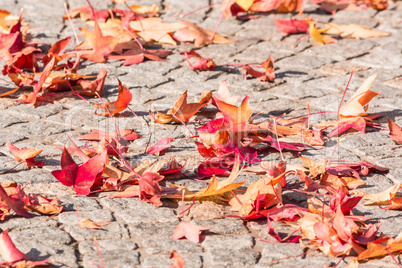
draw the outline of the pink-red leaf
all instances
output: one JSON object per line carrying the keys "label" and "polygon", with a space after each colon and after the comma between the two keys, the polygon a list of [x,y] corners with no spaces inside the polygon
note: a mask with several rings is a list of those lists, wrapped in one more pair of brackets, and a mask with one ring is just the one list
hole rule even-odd
{"label": "pink-red leaf", "polygon": [[167,137],[159,141],[155,144],[149,147],[147,151],[148,154],[154,155],[158,156],[162,154],[164,150],[168,148],[169,147],[169,143],[174,141],[174,139]]}

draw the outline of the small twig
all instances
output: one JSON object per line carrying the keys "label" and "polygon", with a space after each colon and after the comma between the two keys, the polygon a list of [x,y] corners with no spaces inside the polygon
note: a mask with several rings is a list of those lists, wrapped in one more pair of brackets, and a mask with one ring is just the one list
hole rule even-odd
{"label": "small twig", "polygon": [[68,74],[66,74],[66,78],[65,76],[67,84],[73,93],[74,94],[76,95],[84,101],[89,104],[90,104],[90,102],[84,98],[74,90],[70,83],[68,79]]}
{"label": "small twig", "polygon": [[352,69],[350,77],[345,89],[340,103],[338,110],[337,120],[339,120],[340,116],[340,110],[344,99],[348,88],[350,82],[353,75],[354,70],[354,66],[353,69]]}
{"label": "small twig", "polygon": [[193,133],[183,121],[175,115],[173,114],[172,114],[174,118],[178,120],[185,126],[192,136],[195,136]]}
{"label": "small twig", "polygon": [[79,42],[77,34],[74,27],[73,23],[69,14],[68,7],[67,8],[67,4],[68,3],[64,2],[64,6],[66,13],[67,16],[70,24],[73,30],[74,36],[75,36],[75,40],[76,44],[79,44]]}
{"label": "small twig", "polygon": [[311,117],[310,107],[309,103],[307,103],[308,113],[307,130],[308,129],[310,129],[310,115]]}
{"label": "small twig", "polygon": [[397,265],[399,268],[402,268],[402,267],[397,261],[393,255],[390,251],[388,247],[386,247],[386,250],[393,260]]}
{"label": "small twig", "polygon": [[103,100],[101,96],[100,96],[98,92],[96,92],[96,94],[99,98],[104,106],[105,109],[108,113],[114,124],[116,133],[116,137],[119,143],[121,138],[120,135],[119,130],[117,126],[116,122],[114,118],[110,112],[106,104]]}
{"label": "small twig", "polygon": [[135,116],[144,126],[147,125],[146,121],[142,119],[129,107],[127,107]]}
{"label": "small twig", "polygon": [[13,170],[23,163],[25,162],[21,162],[19,163],[10,169],[2,172],[0,174],[1,175],[5,174]]}
{"label": "small twig", "polygon": [[209,5],[205,6],[204,6],[194,10],[181,15],[180,14],[180,18],[187,16],[199,11],[204,9],[207,8],[211,7],[218,4],[222,4],[222,2],[216,2]]}
{"label": "small twig", "polygon": [[102,266],[103,267],[105,268],[106,267],[104,262],[100,251],[98,246],[96,236],[94,238],[94,242],[96,250],[99,256]]}
{"label": "small twig", "polygon": [[279,139],[277,131],[276,122],[276,118],[274,118],[273,123],[274,121],[274,126],[276,137],[276,138],[278,149],[279,150],[282,161],[286,161],[285,160],[282,153],[282,149],[279,142]]}
{"label": "small twig", "polygon": [[144,51],[144,49],[142,45],[135,35],[126,27],[123,28],[135,39],[135,40],[139,46],[142,51]]}
{"label": "small twig", "polygon": [[[251,116],[253,114],[262,101],[262,97],[254,108],[252,112],[251,111]],[[250,118],[252,119],[255,117]]]}
{"label": "small twig", "polygon": [[140,19],[138,19],[137,13],[134,12],[129,5],[125,2],[124,3],[125,5],[134,15],[135,20],[139,22],[141,29],[141,31],[145,31],[144,30],[142,23]]}
{"label": "small twig", "polygon": [[243,206],[243,204],[239,199],[235,193],[231,190],[232,191],[230,191],[241,206]]}
{"label": "small twig", "polygon": [[[196,200],[197,195],[196,197],[195,195],[192,203],[186,210],[185,210],[180,213],[179,216],[183,214],[189,210],[194,204]],[[184,194],[184,189],[183,192]]]}
{"label": "small twig", "polygon": [[327,166],[328,166],[330,165],[335,152],[338,146],[341,139],[340,138],[339,136],[338,139],[338,140],[336,144],[329,160],[328,161]]}
{"label": "small twig", "polygon": [[76,207],[76,212],[77,222],[79,222],[80,221],[79,216],[78,209],[79,211],[79,206]]}
{"label": "small twig", "polygon": [[337,262],[333,268],[335,268],[343,261],[346,256],[346,254],[344,254],[341,259]]}
{"label": "small twig", "polygon": [[153,133],[153,131],[151,131],[150,136],[144,151],[144,155],[147,151],[148,147],[150,143],[151,138]]}
{"label": "small twig", "polygon": [[227,4],[226,4],[225,8],[222,12],[218,22],[214,31],[210,39],[212,42],[215,36],[217,31],[222,19],[223,19],[224,14],[229,6],[229,4],[233,1],[228,0]]}

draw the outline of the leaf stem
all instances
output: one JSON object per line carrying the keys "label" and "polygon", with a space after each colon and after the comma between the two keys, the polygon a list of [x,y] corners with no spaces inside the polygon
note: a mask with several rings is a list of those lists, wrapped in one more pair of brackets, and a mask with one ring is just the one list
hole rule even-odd
{"label": "leaf stem", "polygon": [[344,99],[348,88],[350,82],[353,75],[354,69],[354,67],[351,72],[351,74],[348,82],[345,89],[340,103],[337,114],[338,114],[337,116],[337,120],[339,120],[340,116],[340,110]]}

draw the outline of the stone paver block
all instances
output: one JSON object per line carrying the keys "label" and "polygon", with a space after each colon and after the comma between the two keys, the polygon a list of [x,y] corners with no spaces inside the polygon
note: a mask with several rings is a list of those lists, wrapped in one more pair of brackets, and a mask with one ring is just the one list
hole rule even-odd
{"label": "stone paver block", "polygon": [[101,207],[96,200],[85,196],[79,196],[63,195],[65,196],[60,196],[59,198],[65,210],[70,211],[76,211],[78,206],[79,207],[79,211],[92,211],[100,209]]}
{"label": "stone paver block", "polygon": [[251,249],[254,245],[254,239],[252,236],[248,235],[207,235],[202,243],[202,246],[208,250],[208,251],[212,251],[224,249],[236,250],[247,249]]}
{"label": "stone paver block", "polygon": [[177,251],[180,254],[199,253],[203,253],[203,248],[199,245],[184,239],[182,240],[173,240],[170,238],[167,239],[163,238],[159,239],[156,237],[151,238],[142,240],[142,246],[146,248],[146,253],[150,255],[157,254],[169,254],[173,250]]}
{"label": "stone paver block", "polygon": [[246,234],[249,232],[248,231],[244,224],[242,220],[231,218],[227,218],[223,219],[203,220],[199,220],[191,221],[191,223],[205,227],[212,229],[209,231],[215,232],[221,234]]}
{"label": "stone paver block", "polygon": [[[95,222],[109,222],[114,221],[112,214],[109,210],[105,209],[97,209],[99,210],[87,211],[82,211],[78,210],[78,214],[79,220],[82,220],[82,218],[87,218],[92,221]],[[76,212],[70,211],[72,212],[66,212],[59,214],[58,219],[62,224],[77,224],[78,219],[77,218],[77,212]]]}
{"label": "stone paver block", "polygon": [[83,228],[85,229],[79,227],[78,224],[69,224],[64,226],[65,230],[77,241],[90,240],[96,237],[101,240],[102,239],[128,239],[128,232],[126,228],[121,223],[113,222],[108,225],[104,226],[98,230],[94,230]]}
{"label": "stone paver block", "polygon": [[212,251],[208,251],[205,255],[205,263],[207,263],[212,267],[223,267],[227,268],[232,267],[251,267],[255,265],[258,261],[260,257],[260,252],[248,249],[238,250],[229,250],[221,249],[218,251],[214,250]]}
{"label": "stone paver block", "polygon": [[[174,263],[170,260],[169,255],[152,255],[154,256],[150,256],[146,257],[142,265],[143,268],[151,267],[160,268],[164,267],[168,267]],[[184,258],[185,263],[184,267],[189,267],[199,268],[203,267],[203,261],[201,256],[196,254],[189,254],[187,255],[180,255]]]}
{"label": "stone paver block", "polygon": [[[138,246],[134,241],[130,240],[120,240],[115,239],[111,240],[97,240],[97,244],[100,252],[106,252],[110,251],[114,252],[118,251],[127,252],[127,253],[133,251],[138,248]],[[83,241],[81,242],[80,242],[78,247],[81,254],[85,254],[94,253],[96,252],[96,247],[94,241]]]}
{"label": "stone paver block", "polygon": [[[103,262],[106,268],[110,268],[115,267],[126,268],[137,267],[140,263],[140,253],[134,250],[124,251],[120,251],[120,249],[115,251],[107,251],[101,253]],[[84,255],[83,260],[83,267],[88,268],[94,267],[94,263],[100,266],[103,265],[99,257],[98,253],[94,252],[89,254]]]}

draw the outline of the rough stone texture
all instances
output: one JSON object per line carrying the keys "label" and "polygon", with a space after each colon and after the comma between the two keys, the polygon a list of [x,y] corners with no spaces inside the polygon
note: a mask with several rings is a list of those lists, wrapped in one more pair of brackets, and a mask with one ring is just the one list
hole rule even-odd
{"label": "rough stone texture", "polygon": [[64,225],[65,230],[76,240],[79,241],[86,240],[90,240],[94,238],[92,237],[96,237],[99,239],[114,239],[112,238],[127,239],[128,237],[128,233],[126,228],[121,223],[113,222],[108,225],[104,226],[98,230],[93,230],[79,227],[78,224]]}
{"label": "rough stone texture", "polygon": [[[291,267],[314,267],[335,266],[339,260],[294,244],[263,242],[259,238],[277,242],[269,235],[265,220],[245,221],[225,216],[233,214],[221,199],[196,201],[191,209],[185,213],[183,220],[212,229],[201,234],[201,244],[195,244],[186,240],[171,240],[175,229],[181,219],[177,216],[182,210],[180,201],[163,200],[163,206],[158,208],[137,198],[119,199],[106,198],[109,192],[93,194],[89,196],[77,196],[71,187],[64,186],[49,173],[60,168],[60,158],[63,146],[71,146],[67,135],[73,139],[94,129],[115,131],[115,122],[119,129],[131,128],[144,137],[127,144],[129,161],[133,166],[146,161],[175,157],[180,161],[186,160],[187,164],[182,173],[167,177],[165,181],[196,191],[205,188],[208,181],[195,180],[198,166],[203,159],[198,153],[195,145],[190,138],[205,121],[204,115],[197,115],[187,123],[188,130],[184,125],[163,125],[150,122],[149,110],[168,111],[184,91],[188,90],[189,102],[200,98],[201,91],[210,90],[216,92],[221,81],[225,79],[232,95],[249,96],[252,109],[257,106],[255,122],[259,122],[270,116],[298,116],[307,114],[307,102],[312,112],[337,111],[352,69],[354,73],[345,98],[345,103],[366,78],[375,73],[379,75],[370,89],[383,92],[372,100],[368,112],[384,114],[402,126],[401,100],[402,96],[402,46],[401,1],[389,2],[389,10],[378,11],[368,8],[362,12],[338,11],[333,16],[317,10],[317,6],[307,1],[305,11],[321,21],[340,24],[355,23],[391,33],[388,37],[360,39],[340,39],[337,43],[321,46],[306,38],[292,48],[302,34],[286,35],[276,29],[273,18],[288,19],[290,14],[261,14],[261,18],[244,21],[231,17],[223,19],[217,31],[224,36],[237,41],[226,44],[214,44],[196,50],[205,58],[212,58],[219,67],[209,72],[193,71],[180,53],[195,48],[190,44],[182,43],[177,46],[161,46],[172,51],[166,62],[148,61],[132,66],[124,66],[118,60],[102,63],[82,62],[78,73],[95,76],[104,67],[108,72],[105,84],[104,101],[115,101],[118,95],[117,78],[127,85],[134,98],[129,106],[145,124],[129,111],[113,119],[96,115],[92,104],[100,103],[99,98],[88,98],[88,104],[69,92],[63,93],[53,100],[47,99],[35,107],[15,101],[21,94],[30,92],[29,87],[21,90],[0,100],[0,183],[15,181],[25,187],[25,192],[44,195],[49,198],[59,197],[66,211],[55,217],[36,216],[28,219],[13,215],[8,216],[0,224],[0,229],[8,229],[11,237],[20,250],[36,260],[55,259],[55,266],[78,267],[94,267],[90,261],[102,265],[93,240],[97,236],[97,243],[106,267],[169,267],[172,263],[169,258],[170,250],[176,250],[184,259],[187,267]],[[356,190],[376,194],[402,181],[402,148],[393,149],[398,145],[389,138],[387,129],[367,128],[366,134],[354,132],[342,136],[337,147],[338,138],[325,138],[326,145],[323,149],[304,151],[302,155],[318,160],[324,157],[359,162],[363,160],[390,168],[389,172],[361,176],[367,185]],[[46,54],[50,44],[74,34],[70,23],[61,19],[65,12],[62,1],[1,0],[2,7],[16,14],[24,7],[23,18],[37,30],[31,33],[32,39]],[[401,231],[399,227],[402,212],[385,210],[378,207],[359,205],[353,210],[354,214],[372,217],[371,223],[381,222],[380,232],[394,237]],[[163,11],[161,17],[171,22],[180,16],[172,16],[182,10],[182,14],[210,5],[212,1],[140,0],[134,4],[149,5],[156,3]],[[271,83],[250,79],[244,80],[240,64],[260,64],[271,55],[274,60],[276,79]],[[44,168],[28,168],[25,163],[18,164],[4,144],[8,141],[22,147],[44,149],[36,160],[45,161]],[[183,17],[187,20],[212,31],[220,18],[222,5],[215,4]],[[164,156],[156,157],[143,153],[147,144],[151,145],[165,137],[175,138],[172,146]],[[77,224],[77,209],[79,218],[86,217],[94,221],[112,223],[97,230],[81,229]],[[284,201],[307,206],[305,194],[286,190],[283,194]],[[365,263],[361,267],[395,267],[390,256]],[[310,116],[310,124],[337,119],[335,113],[322,113]],[[284,237],[293,232],[294,228],[282,223],[272,222],[274,230]],[[282,155],[288,164],[302,164],[294,152],[284,151]],[[127,8],[123,5],[115,5],[110,1],[97,1],[96,9]],[[259,179],[260,175],[242,174],[236,181],[246,180],[245,187]],[[270,151],[262,160],[276,162],[282,158],[278,152]],[[66,0],[70,10],[87,4],[86,0]],[[79,19],[72,19],[74,29],[91,27]],[[0,94],[14,88],[10,83],[0,83]],[[353,258],[347,256],[338,266],[343,268]],[[384,117],[375,120],[383,127],[388,127]],[[291,185],[299,179],[290,175],[287,179]],[[212,115],[216,109],[209,106],[204,110]],[[187,199],[183,204],[186,210],[193,202]],[[85,146],[85,141],[75,141],[78,146]],[[68,48],[73,49],[76,44],[72,41]],[[295,141],[301,142],[300,137],[291,137]]]}

